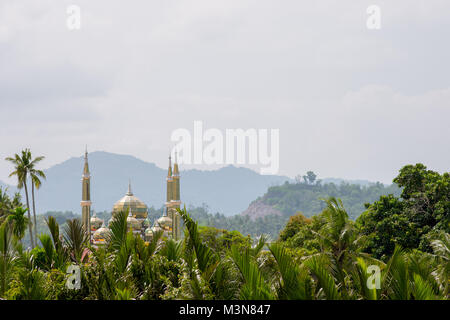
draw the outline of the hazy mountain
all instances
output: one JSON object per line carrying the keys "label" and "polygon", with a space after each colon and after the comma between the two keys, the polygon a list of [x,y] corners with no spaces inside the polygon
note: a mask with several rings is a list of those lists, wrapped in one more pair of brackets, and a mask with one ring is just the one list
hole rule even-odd
{"label": "hazy mountain", "polygon": [[[163,169],[129,155],[122,155],[103,152],[93,152],[88,155],[91,175],[91,195],[93,203],[93,209],[97,211],[111,210],[114,203],[126,194],[129,179],[131,179],[133,193],[148,205],[159,209],[164,203],[166,194],[166,181],[167,169]],[[249,169],[230,166],[212,171],[188,170],[181,170],[181,201],[187,205],[201,206],[205,202],[212,212],[220,212],[227,215],[236,214],[245,210],[252,201],[266,192],[269,186],[281,184],[290,178],[282,176],[261,175]],[[81,176],[84,162],[83,157],[69,159],[46,170],[47,179],[37,193],[37,206],[39,214],[48,211],[72,211],[80,213],[81,187]],[[15,188],[10,186],[8,190],[12,193]]]}

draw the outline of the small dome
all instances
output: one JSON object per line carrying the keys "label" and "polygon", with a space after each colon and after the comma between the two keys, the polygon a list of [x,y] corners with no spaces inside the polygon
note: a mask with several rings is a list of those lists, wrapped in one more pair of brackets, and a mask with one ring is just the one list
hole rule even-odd
{"label": "small dome", "polygon": [[158,219],[157,222],[163,229],[172,228],[172,219],[167,216],[163,216]]}
{"label": "small dome", "polygon": [[147,220],[149,219],[144,219],[142,222],[142,227],[145,229],[147,229],[150,225],[149,221]]}
{"label": "small dome", "polygon": [[165,230],[171,230],[172,228],[172,220],[171,218],[167,216],[167,211],[164,211],[163,216],[158,219],[156,223],[158,225]]}
{"label": "small dome", "polygon": [[93,237],[94,241],[99,242],[106,241],[108,236],[110,232],[110,230],[106,227],[104,223],[103,223],[101,227],[101,228],[94,232]]}
{"label": "small dome", "polygon": [[90,220],[91,228],[92,231],[95,231],[101,227],[103,223],[103,220],[96,216],[96,215],[95,211],[94,214]]}
{"label": "small dome", "polygon": [[139,219],[143,219],[147,218],[148,214],[148,209],[145,203],[143,202],[135,196],[133,194],[131,190],[131,185],[129,184],[128,190],[125,196],[118,201],[114,204],[112,214],[113,216],[119,212],[131,208],[132,214],[135,217]]}
{"label": "small dome", "polygon": [[129,230],[130,226],[133,230],[134,231],[140,230],[141,228],[141,222],[140,222],[132,215],[131,208],[129,210],[129,214],[127,218],[127,227]]}

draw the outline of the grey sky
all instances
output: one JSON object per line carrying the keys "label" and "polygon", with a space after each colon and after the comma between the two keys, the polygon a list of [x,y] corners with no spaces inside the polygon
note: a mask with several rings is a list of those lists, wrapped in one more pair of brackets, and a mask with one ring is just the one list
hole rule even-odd
{"label": "grey sky", "polygon": [[[450,162],[450,43],[447,38],[450,27],[450,1],[381,1],[215,0],[103,1],[27,1],[1,0],[0,5],[0,155],[1,159],[30,146],[34,155],[46,155],[45,168],[82,153],[86,143],[90,150],[102,150],[133,155],[165,168],[171,133],[176,128],[193,129],[193,120],[203,120],[205,128],[280,128],[280,173],[291,177],[311,169],[323,177],[378,180],[389,183],[403,164],[422,162],[435,171],[448,171]],[[66,9],[72,3],[81,7],[82,28],[78,31],[69,31],[66,26]],[[381,7],[381,30],[368,30],[366,9],[371,3]],[[5,181],[11,166],[0,160],[0,180]]]}

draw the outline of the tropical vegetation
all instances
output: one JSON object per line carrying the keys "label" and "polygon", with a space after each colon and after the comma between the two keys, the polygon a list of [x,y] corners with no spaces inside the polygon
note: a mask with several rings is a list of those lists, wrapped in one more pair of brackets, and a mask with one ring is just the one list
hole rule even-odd
{"label": "tropical vegetation", "polygon": [[448,173],[438,174],[418,164],[403,167],[394,181],[402,188],[400,195],[382,195],[378,200],[366,205],[366,209],[356,221],[352,220],[340,198],[330,197],[322,199],[324,206],[318,214],[310,216],[299,213],[291,216],[276,238],[244,236],[238,231],[201,225],[186,208],[178,211],[184,222],[184,236],[178,241],[164,236],[162,232],[156,232],[149,242],[132,233],[127,224],[127,212],[120,212],[109,225],[110,231],[104,245],[93,246],[77,215],[64,221],[65,215],[58,214],[43,216],[47,232],[38,234],[34,247],[26,249],[23,242],[27,227],[32,223],[28,208],[21,203],[20,194],[11,198],[0,188],[0,299],[18,299],[81,300],[243,299],[360,300],[448,300],[450,280],[450,241],[449,228],[450,178]]}

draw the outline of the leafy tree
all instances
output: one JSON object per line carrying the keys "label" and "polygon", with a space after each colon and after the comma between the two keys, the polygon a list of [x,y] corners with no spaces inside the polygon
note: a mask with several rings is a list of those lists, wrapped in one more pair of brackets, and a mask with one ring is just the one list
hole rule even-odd
{"label": "leafy tree", "polygon": [[284,229],[280,231],[279,240],[281,241],[285,241],[293,237],[303,226],[308,225],[312,222],[312,220],[306,217],[301,213],[297,211],[297,214],[290,217]]}
{"label": "leafy tree", "polygon": [[422,164],[404,166],[394,180],[403,189],[399,198],[392,195],[381,196],[379,200],[367,206],[367,211],[360,216],[357,221],[362,233],[368,236],[367,251],[378,257],[388,256],[392,254],[396,245],[406,248],[419,248],[427,253],[432,251],[430,236],[441,230],[450,233],[450,177],[448,173],[442,174],[429,170]]}
{"label": "leafy tree", "polygon": [[304,177],[303,175],[303,178],[305,182],[306,183],[310,184],[314,184],[314,183],[316,180],[317,175],[313,172],[312,171],[308,171]]}

